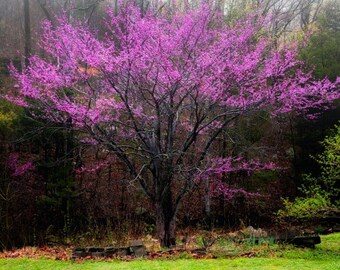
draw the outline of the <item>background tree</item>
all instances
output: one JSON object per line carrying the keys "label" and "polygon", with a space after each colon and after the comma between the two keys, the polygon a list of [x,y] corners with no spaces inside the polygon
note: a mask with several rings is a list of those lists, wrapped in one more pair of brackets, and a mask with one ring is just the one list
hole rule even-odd
{"label": "background tree", "polygon": [[337,19],[340,14],[340,4],[336,1],[331,1],[321,9],[319,18],[315,26],[314,32],[308,42],[306,47],[302,50],[301,55],[304,61],[305,61],[310,65],[315,65],[314,73],[317,78],[329,77],[333,81],[335,81],[340,72],[340,24]]}
{"label": "background tree", "polygon": [[25,41],[25,66],[28,67],[29,63],[28,59],[29,59],[31,52],[31,34],[30,15],[30,1],[28,0],[24,0],[24,23]]}
{"label": "background tree", "polygon": [[[326,1],[319,11],[319,15],[315,24],[311,26],[312,30],[311,36],[306,45],[300,52],[300,56],[309,67],[313,67],[313,73],[316,78],[322,78],[327,77],[332,81],[336,81],[340,73],[339,58],[340,54],[339,47],[340,38],[339,37],[339,22],[335,19],[339,13],[339,4],[335,1]],[[340,116],[340,108],[338,103],[335,103],[331,110],[324,112],[317,112],[321,115],[316,119],[306,121],[306,119],[298,118],[292,122],[292,126],[295,139],[296,155],[296,168],[300,175],[297,175],[300,184],[303,183],[302,174],[310,174],[314,177],[319,177],[321,173],[321,168],[319,163],[311,157],[321,154],[324,150],[319,142],[323,140],[328,134],[330,129],[337,123]]]}

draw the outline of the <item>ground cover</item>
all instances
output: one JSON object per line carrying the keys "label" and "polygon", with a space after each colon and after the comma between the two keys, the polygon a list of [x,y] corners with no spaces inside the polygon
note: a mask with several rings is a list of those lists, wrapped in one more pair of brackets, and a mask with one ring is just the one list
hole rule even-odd
{"label": "ground cover", "polygon": [[[335,270],[340,269],[340,233],[322,236],[322,243],[314,249],[304,248],[298,248],[290,246],[269,245],[267,248],[256,246],[244,246],[244,253],[239,256],[227,257],[218,256],[214,259],[209,258],[193,259],[190,254],[185,253],[152,260],[148,259],[134,259],[129,258],[118,260],[105,261],[91,260],[77,261],[63,260],[69,251],[60,249],[42,250],[31,248],[35,256],[29,254],[29,249],[26,249],[26,253],[22,251],[23,254],[17,254],[19,258],[4,258],[0,259],[0,269],[29,270],[51,269],[58,270],[76,270],[81,269],[108,270],[113,269],[118,270],[133,269],[137,269],[141,270],[146,269],[154,270],[159,269],[183,269],[187,270],[210,269],[292,269],[290,270],[316,269]],[[56,259],[51,259],[54,255]]]}

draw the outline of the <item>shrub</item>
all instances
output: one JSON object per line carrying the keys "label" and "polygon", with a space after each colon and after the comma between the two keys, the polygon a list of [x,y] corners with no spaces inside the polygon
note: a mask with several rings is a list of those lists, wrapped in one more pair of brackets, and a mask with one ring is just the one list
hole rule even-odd
{"label": "shrub", "polygon": [[287,199],[283,199],[284,208],[278,211],[278,215],[280,219],[287,219],[291,220],[293,219],[297,220],[302,219],[312,219],[318,216],[321,211],[332,206],[329,197],[326,195],[321,193],[317,193],[312,196],[304,198],[298,197],[292,202]]}

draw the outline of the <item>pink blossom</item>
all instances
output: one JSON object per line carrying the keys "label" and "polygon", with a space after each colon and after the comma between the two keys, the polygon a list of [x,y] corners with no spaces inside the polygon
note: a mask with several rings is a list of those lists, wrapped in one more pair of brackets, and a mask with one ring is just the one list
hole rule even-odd
{"label": "pink blossom", "polygon": [[[191,179],[199,170],[201,177],[210,177],[241,170],[248,172],[274,168],[274,164],[263,164],[259,161],[250,161],[239,158],[207,158],[214,154],[211,148],[223,130],[233,127],[233,121],[254,111],[265,110],[270,112],[272,117],[291,112],[305,114],[310,108],[325,109],[340,97],[339,78],[332,84],[327,78],[317,82],[310,72],[306,72],[303,63],[297,58],[298,50],[295,44],[278,49],[273,45],[273,41],[266,35],[258,35],[259,29],[267,24],[266,19],[251,16],[230,26],[224,23],[224,18],[206,5],[185,12],[161,13],[157,15],[151,11],[141,14],[140,9],[131,4],[123,4],[117,16],[108,11],[108,18],[105,22],[105,33],[99,35],[84,24],[77,22],[70,23],[65,16],[60,17],[54,27],[47,21],[43,23],[43,37],[39,44],[47,57],[31,56],[29,67],[20,72],[12,66],[11,73],[19,88],[8,94],[7,99],[17,104],[40,112],[39,117],[60,123],[66,123],[67,119],[72,119],[72,127],[105,147],[125,163],[134,177],[140,180],[142,168],[148,168],[154,185],[159,185],[159,171],[167,169],[175,179]],[[147,194],[160,191],[162,187],[143,188]],[[99,169],[103,164],[94,166],[93,170]]]}
{"label": "pink blossom", "polygon": [[29,171],[31,171],[35,169],[35,167],[31,161],[23,164],[19,164],[18,158],[19,160],[19,154],[17,153],[11,153],[8,160],[8,167],[14,172],[10,175],[14,177],[23,175]]}

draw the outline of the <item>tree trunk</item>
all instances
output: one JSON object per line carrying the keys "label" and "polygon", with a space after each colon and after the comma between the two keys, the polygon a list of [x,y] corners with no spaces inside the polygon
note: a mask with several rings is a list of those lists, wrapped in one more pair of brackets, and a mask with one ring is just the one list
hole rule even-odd
{"label": "tree trunk", "polygon": [[208,177],[205,181],[205,216],[206,214],[205,222],[205,226],[207,230],[210,230],[212,227],[211,210],[210,192],[210,181]]}
{"label": "tree trunk", "polygon": [[166,188],[165,192],[163,194],[155,204],[156,216],[156,224],[157,232],[161,247],[170,247],[176,244],[176,211],[173,204],[172,198],[172,194],[170,188]]}
{"label": "tree trunk", "polygon": [[158,204],[156,206],[156,225],[158,237],[159,238],[161,247],[168,247],[175,246],[176,242],[176,231],[175,216],[172,217],[168,216],[167,209],[163,209],[165,207]]}
{"label": "tree trunk", "polygon": [[29,59],[31,52],[31,32],[30,19],[30,15],[29,0],[24,0],[24,21],[25,39],[25,67],[28,67],[29,63]]}

